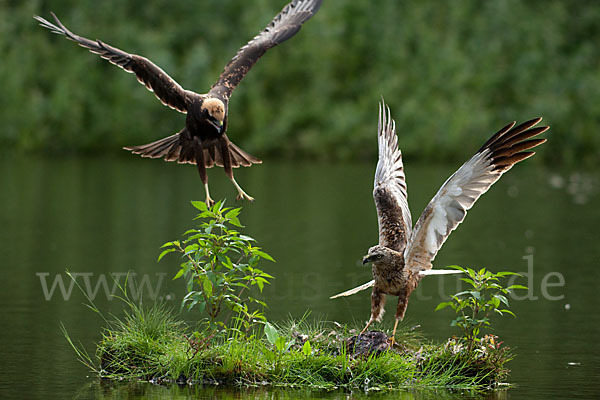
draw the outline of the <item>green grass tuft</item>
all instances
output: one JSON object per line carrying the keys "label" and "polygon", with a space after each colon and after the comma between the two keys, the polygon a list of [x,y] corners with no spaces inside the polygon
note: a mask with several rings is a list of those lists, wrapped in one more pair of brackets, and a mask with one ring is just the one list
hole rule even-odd
{"label": "green grass tuft", "polygon": [[[102,377],[114,379],[145,380],[157,383],[181,382],[235,385],[264,385],[331,389],[338,388],[372,390],[411,388],[483,389],[496,387],[508,376],[504,364],[511,358],[507,348],[499,346],[492,336],[485,342],[488,347],[470,351],[456,338],[444,343],[431,343],[409,329],[399,330],[396,336],[398,345],[394,351],[387,351],[377,356],[353,356],[345,349],[345,340],[356,334],[356,330],[334,322],[318,321],[308,322],[306,316],[299,321],[291,320],[275,328],[290,346],[288,350],[281,351],[267,341],[262,330],[249,338],[233,330],[224,333],[194,332],[175,316],[172,311],[160,304],[147,308],[128,302],[129,309],[124,317],[115,319],[109,323],[97,348],[96,361],[80,351],[81,360]],[[311,342],[309,351],[303,345],[307,341]]]}

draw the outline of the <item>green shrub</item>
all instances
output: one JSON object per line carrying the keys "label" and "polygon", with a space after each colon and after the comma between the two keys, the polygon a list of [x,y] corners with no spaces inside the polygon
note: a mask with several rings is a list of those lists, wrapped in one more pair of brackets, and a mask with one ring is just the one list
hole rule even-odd
{"label": "green shrub", "polygon": [[459,327],[463,333],[463,338],[470,350],[483,339],[479,337],[481,329],[490,326],[489,316],[492,312],[501,315],[507,314],[515,316],[513,312],[508,309],[509,303],[506,296],[512,289],[528,289],[523,285],[513,285],[505,287],[499,284],[500,278],[511,275],[521,276],[517,273],[507,271],[494,273],[483,268],[478,271],[469,268],[453,267],[467,274],[467,278],[460,278],[471,287],[452,296],[450,301],[441,303],[436,307],[435,311],[450,307],[459,315],[452,321],[450,325]]}
{"label": "green shrub", "polygon": [[[197,228],[191,229],[184,233],[184,239],[165,243],[159,261],[168,253],[179,252],[184,260],[180,269],[173,279],[184,277],[187,282],[187,294],[182,301],[182,307],[195,308],[206,315],[210,328],[233,329],[242,329],[246,332],[250,331],[256,322],[266,322],[262,309],[266,306],[264,302],[252,296],[251,288],[256,287],[261,292],[272,276],[258,268],[259,261],[263,259],[274,261],[272,257],[253,244],[256,240],[237,231],[232,227],[242,227],[238,217],[242,208],[225,208],[223,202],[218,202],[209,209],[204,202],[195,201],[191,204],[200,211],[196,219],[201,220]],[[224,309],[229,309],[235,316],[234,323],[219,318]]]}

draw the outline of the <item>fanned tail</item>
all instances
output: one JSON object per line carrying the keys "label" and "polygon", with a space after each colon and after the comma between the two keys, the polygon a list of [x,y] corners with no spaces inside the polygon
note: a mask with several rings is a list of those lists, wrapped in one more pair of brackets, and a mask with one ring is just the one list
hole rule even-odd
{"label": "fanned tail", "polygon": [[[262,161],[246,152],[227,139],[228,143],[228,148],[230,155],[231,167],[236,168],[241,167],[249,167],[254,164],[260,164]],[[219,142],[216,142],[205,145],[203,155],[205,162],[205,167],[210,168],[215,165],[219,167],[224,167],[223,159],[220,147]]]}
{"label": "fanned tail", "polygon": [[[249,167],[253,164],[261,164],[262,162],[261,160],[252,155],[251,155],[240,148],[230,141],[229,142],[229,149],[231,157],[232,163],[232,167],[237,167],[241,166],[245,167]],[[223,166],[218,164],[216,165]]]}
{"label": "fanned tail", "polygon": [[[193,142],[188,137],[184,129],[180,132],[148,144],[124,147],[124,149],[147,158],[162,158],[166,161],[175,161],[182,163],[196,164],[196,159]],[[228,147],[230,154],[231,166],[235,168],[240,167],[248,167],[254,164],[260,164],[262,161],[246,152],[228,140]],[[214,166],[222,167],[224,166],[222,154],[217,140],[207,144],[203,143],[203,155],[205,167],[210,168]]]}

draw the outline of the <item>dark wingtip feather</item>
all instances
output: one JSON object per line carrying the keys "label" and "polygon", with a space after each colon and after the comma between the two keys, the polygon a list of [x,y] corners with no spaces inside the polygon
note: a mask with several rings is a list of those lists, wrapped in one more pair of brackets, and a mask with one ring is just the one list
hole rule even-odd
{"label": "dark wingtip feather", "polygon": [[517,163],[535,155],[535,152],[523,152],[517,153],[511,156],[507,157],[500,158],[494,161],[494,170],[503,169],[509,169]]}
{"label": "dark wingtip feather", "polygon": [[489,146],[493,143],[500,137],[510,130],[512,128],[513,128],[517,121],[513,121],[505,126],[497,132],[487,141],[484,144],[484,145],[477,151],[480,152]]}
{"label": "dark wingtip feather", "polygon": [[517,142],[526,138],[521,136],[524,132],[532,132],[528,137],[534,136],[545,131],[549,127],[540,127],[534,129],[541,129],[539,132],[533,133],[535,131],[529,130],[541,121],[543,117],[538,117],[524,122],[515,127],[515,121],[507,125],[491,137],[478,151],[480,152],[488,148],[493,149],[503,147],[507,142],[516,143],[511,139],[515,139],[518,136]]}
{"label": "dark wingtip feather", "polygon": [[515,135],[511,135],[507,138],[502,138],[489,146],[489,149],[494,152],[498,151],[502,151],[502,149],[512,148],[514,146],[528,139],[539,135],[549,129],[549,127],[538,127],[534,128],[531,128]]}
{"label": "dark wingtip feather", "polygon": [[535,155],[534,151],[525,151],[534,148],[546,142],[547,138],[542,138],[530,139],[548,130],[549,126],[533,127],[543,119],[539,117],[522,123],[517,126],[513,124],[506,125],[511,127],[508,131],[505,127],[492,137],[479,151],[490,151],[489,158],[495,170],[505,171],[509,169],[517,163]]}

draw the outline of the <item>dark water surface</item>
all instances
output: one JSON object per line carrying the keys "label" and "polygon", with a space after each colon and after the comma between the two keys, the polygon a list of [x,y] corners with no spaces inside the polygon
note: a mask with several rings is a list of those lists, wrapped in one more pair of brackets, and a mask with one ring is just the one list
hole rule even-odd
{"label": "dark water surface", "polygon": [[[183,282],[170,280],[178,268],[176,256],[156,263],[159,245],[176,238],[190,226],[195,212],[188,202],[205,198],[195,168],[133,158],[48,159],[0,158],[2,185],[0,193],[0,305],[2,325],[0,332],[0,398],[174,398],[345,398],[349,394],[283,390],[157,387],[146,384],[101,382],[81,366],[60,332],[60,323],[92,353],[103,323],[100,317],[83,306],[84,297],[75,287],[70,294],[65,270],[70,269],[106,315],[120,312],[122,305],[108,297],[101,280],[112,284],[109,274],[135,273],[146,300],[156,295],[178,306],[184,291]],[[510,304],[518,317],[495,320],[496,334],[517,351],[509,381],[517,387],[487,395],[482,398],[593,398],[600,393],[600,324],[598,292],[600,255],[598,227],[600,220],[600,172],[546,170],[524,163],[508,173],[479,201],[436,258],[435,266],[459,265],[525,272],[530,292]],[[342,322],[363,321],[369,317],[369,292],[333,301],[327,297],[371,279],[369,269],[360,266],[361,257],[377,240],[376,216],[371,196],[374,164],[328,164],[268,162],[236,173],[239,183],[258,201],[244,207],[241,219],[250,235],[278,261],[263,266],[277,278],[265,291],[269,319],[299,318],[306,312]],[[412,296],[405,321],[408,326],[419,325],[426,336],[441,340],[459,332],[448,326],[452,316],[449,310],[432,312],[437,304],[457,289],[457,277],[427,277]],[[459,165],[423,166],[408,162],[406,173],[414,221],[439,186]],[[443,391],[403,391],[390,395],[397,399],[464,398],[468,394]],[[221,171],[210,171],[212,197],[234,199],[235,192]],[[395,301],[390,301],[386,322],[391,325]],[[62,278],[65,291],[56,285]]]}

